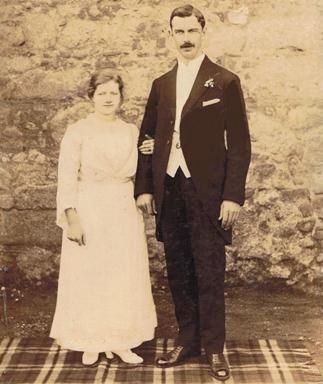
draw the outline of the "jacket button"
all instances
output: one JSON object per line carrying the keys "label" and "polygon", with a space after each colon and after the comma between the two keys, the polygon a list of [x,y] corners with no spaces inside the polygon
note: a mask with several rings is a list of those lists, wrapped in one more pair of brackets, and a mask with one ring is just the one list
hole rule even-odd
{"label": "jacket button", "polygon": [[167,140],[167,145],[171,144],[170,143],[170,140]]}

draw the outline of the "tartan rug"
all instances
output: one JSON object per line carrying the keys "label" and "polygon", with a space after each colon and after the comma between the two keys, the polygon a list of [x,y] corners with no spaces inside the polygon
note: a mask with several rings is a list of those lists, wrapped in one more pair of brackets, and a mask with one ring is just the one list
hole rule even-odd
{"label": "tartan rug", "polygon": [[[165,369],[154,367],[156,356],[172,348],[175,342],[171,339],[157,339],[146,343],[135,349],[145,360],[145,364],[133,368],[116,358],[109,362],[102,354],[97,367],[84,367],[81,363],[81,353],[73,351],[62,349],[50,338],[4,338],[0,344],[0,383],[10,384],[53,383],[63,384],[104,383],[110,383],[117,384],[121,383],[138,384],[150,383],[155,384],[183,384],[220,383],[209,375],[209,370],[205,355],[190,359],[181,366]],[[229,384],[268,384],[302,384],[323,383],[323,379],[302,342],[297,340],[258,340],[232,341],[228,340],[226,344],[225,354],[231,367],[231,378],[224,383]]]}

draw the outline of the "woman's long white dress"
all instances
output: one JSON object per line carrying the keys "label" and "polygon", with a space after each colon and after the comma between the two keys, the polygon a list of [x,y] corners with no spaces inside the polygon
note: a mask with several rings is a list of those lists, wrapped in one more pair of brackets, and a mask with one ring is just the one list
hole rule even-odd
{"label": "woman's long white dress", "polygon": [[[135,173],[137,161],[137,145],[138,131],[136,127],[120,120],[108,123],[93,115],[68,127],[61,144],[58,174],[57,213],[57,222],[63,229],[63,238],[56,309],[50,334],[62,347],[80,351],[97,352],[132,348],[153,337],[156,324],[156,312],[152,296],[149,272],[148,255],[142,214],[137,210],[133,194],[133,185],[132,178]],[[81,246],[67,239],[65,231],[66,227],[64,210],[70,207],[76,208],[86,235],[86,246]]]}

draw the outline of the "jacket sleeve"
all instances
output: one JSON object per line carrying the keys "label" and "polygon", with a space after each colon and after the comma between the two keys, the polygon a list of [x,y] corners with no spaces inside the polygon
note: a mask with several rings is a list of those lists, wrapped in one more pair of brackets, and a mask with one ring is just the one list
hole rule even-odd
{"label": "jacket sleeve", "polygon": [[245,104],[239,78],[236,76],[228,84],[224,92],[225,102],[225,122],[227,149],[225,176],[223,195],[223,200],[231,200],[243,206],[245,199],[245,184],[251,156],[251,144],[246,112]]}
{"label": "jacket sleeve", "polygon": [[[151,89],[146,106],[144,116],[141,127],[138,142],[139,146],[146,139],[145,135],[148,135],[153,138],[155,137],[155,133],[157,120],[157,112],[158,96],[157,89],[156,80],[154,80]],[[135,182],[135,188],[134,193],[136,199],[140,194],[147,193],[153,194],[153,186],[152,163],[152,155],[142,155],[139,150],[138,155],[138,161]]]}

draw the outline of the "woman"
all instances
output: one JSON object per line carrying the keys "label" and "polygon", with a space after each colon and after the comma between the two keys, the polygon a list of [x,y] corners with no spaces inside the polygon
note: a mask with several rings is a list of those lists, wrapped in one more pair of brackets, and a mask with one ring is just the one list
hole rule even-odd
{"label": "woman", "polygon": [[[118,117],[118,111],[123,99],[123,83],[121,77],[109,70],[102,70],[91,77],[88,94],[94,105],[94,113],[68,127],[61,143],[58,172],[57,211],[57,222],[63,229],[63,238],[56,310],[50,334],[62,347],[83,352],[82,359],[83,364],[90,365],[96,363],[100,352],[105,352],[108,359],[113,357],[112,352],[120,357],[124,362],[136,364],[141,363],[143,359],[130,350],[145,341],[153,338],[156,325],[156,314],[151,291],[147,247],[143,219],[135,204],[132,178],[135,174],[137,159],[137,144],[138,130],[135,125],[126,123]],[[152,153],[154,140],[148,140],[140,149],[145,154]]]}

